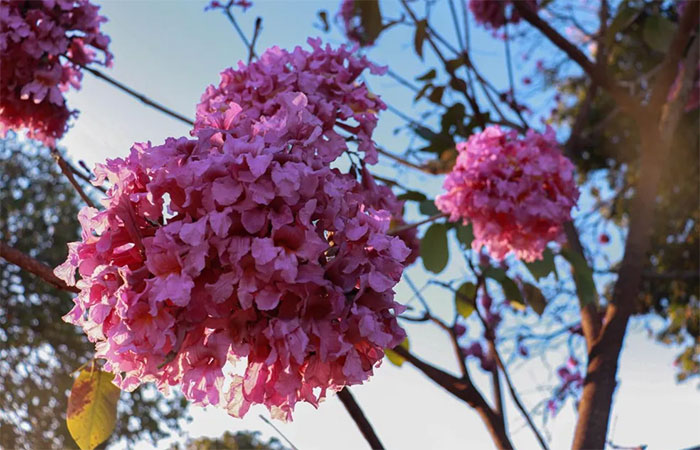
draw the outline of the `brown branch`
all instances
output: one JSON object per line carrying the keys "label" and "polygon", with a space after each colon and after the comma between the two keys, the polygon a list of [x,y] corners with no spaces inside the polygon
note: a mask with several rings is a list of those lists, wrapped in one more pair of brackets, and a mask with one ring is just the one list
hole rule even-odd
{"label": "brown branch", "polygon": [[[587,372],[579,408],[579,415],[573,443],[573,449],[592,448],[601,448],[605,445],[612,399],[615,389],[618,360],[629,319],[634,310],[641,282],[643,268],[647,261],[651,243],[652,224],[654,219],[657,190],[671,147],[674,134],[697,69],[699,46],[696,37],[689,51],[684,64],[685,69],[678,94],[657,109],[649,110],[651,118],[639,123],[641,146],[639,173],[630,207],[629,229],[618,279],[614,288],[612,302],[608,305],[603,327],[593,346],[589,350]],[[694,26],[688,26],[696,20],[699,11],[700,3],[690,2],[669,50],[666,62],[667,67],[677,65],[685,49]],[[662,75],[655,85],[651,96],[650,107],[655,106],[657,98],[666,98],[669,86],[666,75]]]}
{"label": "brown branch", "polygon": [[97,77],[111,84],[126,93],[136,98],[145,104],[189,125],[194,125],[194,121],[152,100],[144,95],[139,93],[127,86],[96,69],[87,66],[79,65],[85,70]]}
{"label": "brown branch", "polygon": [[92,200],[84,191],[73,175],[73,171],[56,148],[51,148],[51,153],[56,162],[63,173],[80,196],[87,205],[93,208],[96,208]]}
{"label": "brown branch", "polygon": [[347,386],[338,392],[338,397],[360,430],[367,442],[373,450],[383,450],[384,447],[371,424],[358,404]]}
{"label": "brown branch", "polygon": [[13,264],[37,276],[43,280],[59,289],[71,292],[78,293],[79,289],[73,286],[69,286],[62,280],[55,276],[51,267],[33,258],[10,246],[4,242],[0,240],[0,257]]}
{"label": "brown branch", "polygon": [[543,437],[535,425],[530,415],[522,403],[505,366],[494,344],[494,349],[493,354],[497,363],[503,374],[512,399],[516,406],[520,411],[532,431],[535,435],[539,443],[543,450],[548,450],[548,447]]}
{"label": "brown branch", "polygon": [[252,39],[248,47],[248,64],[250,64],[255,57],[256,54],[254,49],[257,40],[261,31],[262,19],[261,17],[256,17],[255,25]]}
{"label": "brown branch", "polygon": [[[548,450],[548,447],[544,439],[534,423],[534,422],[522,403],[516,391],[513,383],[509,375],[506,367],[501,358],[496,346],[494,333],[489,328],[488,324],[474,301],[473,301],[474,310],[481,322],[485,330],[485,336],[489,343],[489,348],[492,356],[503,374],[512,399],[524,417],[531,430],[535,435],[543,450]],[[483,275],[479,275],[477,286],[483,285],[486,290]],[[568,327],[563,330],[568,331]],[[500,396],[500,388],[499,393]]]}
{"label": "brown branch", "polygon": [[[491,370],[492,386],[493,391],[494,411],[499,417],[500,420],[505,424],[505,412],[503,404],[503,397],[499,372],[499,368],[496,364]],[[496,348],[494,340],[489,340],[488,343],[489,353],[489,357],[496,361]]]}
{"label": "brown branch", "polygon": [[388,230],[390,235],[396,235],[400,233],[434,221],[447,216],[447,213],[439,213],[425,219],[415,223],[406,224],[392,230]]}
{"label": "brown branch", "polygon": [[392,349],[438,385],[469,405],[479,414],[486,426],[486,427],[498,449],[512,449],[513,446],[502,423],[498,417],[488,405],[482,396],[469,379],[459,379],[421,360],[400,345]]}
{"label": "brown branch", "polygon": [[583,69],[595,83],[606,89],[616,102],[630,114],[638,118],[641,112],[640,103],[629,95],[616,84],[609,76],[603,65],[598,66],[593,62],[573,44],[564,37],[548,23],[539,17],[536,11],[529,3],[516,1],[513,4],[522,18],[524,19],[543,34],[557,47],[563,51]]}
{"label": "brown branch", "polygon": [[[106,194],[106,189],[102,186],[96,186],[92,184],[92,181],[89,176],[80,171],[77,167],[73,166],[69,161],[65,161],[67,165],[73,173],[73,174],[77,176],[84,181],[93,188],[97,189]],[[90,174],[91,173],[83,161],[78,161],[82,167]]]}

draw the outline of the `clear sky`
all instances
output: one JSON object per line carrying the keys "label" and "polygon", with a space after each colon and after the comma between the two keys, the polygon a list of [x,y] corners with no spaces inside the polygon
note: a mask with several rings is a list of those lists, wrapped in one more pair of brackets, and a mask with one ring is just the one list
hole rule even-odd
{"label": "clear sky", "polygon": [[[218,82],[218,72],[248,55],[231,26],[219,12],[204,12],[205,1],[145,1],[113,0],[97,2],[110,21],[103,28],[112,38],[111,49],[116,58],[109,75],[185,115],[194,116],[195,105],[207,85]],[[700,396],[695,383],[675,385],[672,363],[676,350],[657,344],[647,337],[646,322],[634,320],[622,355],[615,409],[612,414],[611,438],[620,445],[648,444],[650,449],[682,448],[700,443]],[[428,380],[408,364],[399,369],[386,361],[369,383],[352,389],[388,449],[413,449],[492,448],[492,443],[476,413]],[[188,135],[189,127],[146,106],[86,72],[81,92],[69,94],[69,104],[82,113],[62,142],[73,160],[82,159],[90,166],[105,159],[126,155],[133,142],[149,141],[159,145],[166,137]],[[306,37],[320,35],[327,41],[338,45],[343,40],[337,29],[327,36],[313,27],[318,9],[326,9],[333,18],[340,1],[274,1],[254,0],[256,5],[245,14],[238,13],[242,27],[250,34],[256,14],[264,17],[263,30],[257,46],[258,52],[273,44],[288,48],[305,43]],[[305,404],[298,404],[294,423],[275,423],[301,450],[366,448],[364,440],[338,400],[330,397],[317,411]],[[381,37],[378,48],[371,51],[369,56],[411,79],[429,68],[414,57],[411,30],[404,26]],[[233,419],[221,411],[193,407],[194,421],[183,428],[192,436],[219,436],[226,430],[259,429],[266,435],[275,433],[256,416],[269,414],[263,408],[253,409],[245,419]],[[424,359],[450,370],[457,370],[449,344],[442,332],[429,325],[408,326],[412,350]],[[487,33],[473,29],[473,58],[492,82],[505,89],[506,75],[502,65],[503,46]],[[532,408],[546,396],[538,389],[555,381],[538,358],[518,366],[512,375],[525,403]],[[412,93],[388,78],[370,80],[371,87],[393,106],[416,118],[420,117],[412,102]],[[376,138],[386,148],[399,154],[410,146],[409,135],[391,132],[404,123],[392,113],[383,112]],[[569,447],[575,421],[574,406],[570,401],[546,427],[552,437],[552,449]],[[395,168],[390,162],[382,161],[377,172],[402,178],[403,182],[433,195],[440,191],[441,179]],[[539,448],[524,422],[508,399],[507,412],[514,443],[520,448]],[[423,291],[439,314],[452,315],[452,295],[432,285]],[[454,279],[464,273],[463,262],[454,252],[443,279]],[[534,57],[528,61],[515,57],[517,80],[533,72]],[[429,280],[419,263],[407,272],[421,288]],[[432,20],[452,39],[451,21],[438,11]],[[488,380],[475,365],[471,371],[482,390],[489,392]],[[398,301],[411,301],[412,291],[402,282],[397,289]],[[382,1],[388,16],[398,17],[396,5],[391,0]],[[554,352],[551,363],[554,368],[560,365],[565,355]],[[658,328],[662,323],[652,320],[650,326]]]}

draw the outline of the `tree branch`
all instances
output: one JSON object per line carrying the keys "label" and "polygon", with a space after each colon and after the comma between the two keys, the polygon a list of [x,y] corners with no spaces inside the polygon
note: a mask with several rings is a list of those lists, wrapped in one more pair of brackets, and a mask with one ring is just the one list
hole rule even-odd
{"label": "tree branch", "polygon": [[373,428],[371,424],[358,404],[347,386],[338,392],[338,397],[362,433],[365,439],[373,450],[383,450],[384,447]]}
{"label": "tree branch", "polygon": [[70,183],[80,196],[87,205],[93,208],[96,208],[92,200],[84,191],[73,175],[74,170],[68,164],[56,148],[51,148],[51,153],[54,159],[57,163],[62,172],[66,177]]}
{"label": "tree branch", "polygon": [[84,65],[79,65],[86,71],[116,87],[126,93],[138,99],[143,103],[160,111],[176,119],[189,125],[194,125],[194,121],[152,100],[144,95],[139,93],[118,81],[110,77],[98,70]]}
{"label": "tree branch", "polygon": [[475,409],[484,422],[494,442],[499,449],[511,449],[513,448],[503,424],[495,413],[489,406],[476,388],[469,379],[459,379],[421,360],[401,346],[397,346],[393,350],[436,383],[449,392]]}
{"label": "tree branch", "polygon": [[0,240],[0,257],[13,264],[37,276],[48,283],[59,289],[76,293],[80,292],[79,289],[73,286],[68,286],[65,282],[54,275],[51,267],[33,258],[10,246],[4,242]]}
{"label": "tree branch", "polygon": [[639,117],[641,110],[639,102],[629,95],[616,84],[609,76],[603,65],[598,66],[593,62],[581,51],[545,21],[539,17],[535,9],[531,7],[529,3],[516,1],[512,3],[522,18],[524,19],[543,34],[556,46],[563,51],[583,69],[585,73],[589,75],[594,82],[604,88],[622,108],[635,117]]}
{"label": "tree branch", "polygon": [[[699,46],[696,37],[688,53],[679,93],[656,110],[650,110],[650,117],[639,124],[641,145],[641,153],[635,193],[630,206],[629,229],[618,279],[614,288],[612,301],[608,306],[603,326],[599,336],[589,351],[587,372],[579,409],[579,416],[573,443],[573,449],[592,448],[601,448],[605,445],[612,399],[616,386],[617,365],[628,322],[636,303],[642,276],[642,270],[647,261],[656,203],[657,189],[671,148],[673,137],[697,68]],[[675,67],[685,50],[699,12],[700,3],[690,1],[670,48],[663,73],[670,67]],[[667,98],[669,85],[667,81],[674,76],[662,75],[654,86],[649,106],[655,106],[658,98]]]}

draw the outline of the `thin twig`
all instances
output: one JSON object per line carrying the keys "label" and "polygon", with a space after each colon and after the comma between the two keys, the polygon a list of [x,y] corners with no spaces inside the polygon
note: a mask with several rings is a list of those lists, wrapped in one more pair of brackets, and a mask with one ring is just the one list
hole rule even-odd
{"label": "thin twig", "polygon": [[[490,351],[503,375],[512,398],[514,402],[523,415],[531,430],[535,435],[543,450],[548,450],[548,446],[526,409],[523,405],[505,366],[498,352],[493,333],[489,331],[489,327],[474,300],[474,310],[486,330],[485,335],[489,343]],[[483,284],[483,276],[479,276],[479,280],[478,285]]]}
{"label": "thin twig", "polygon": [[271,427],[289,444],[293,450],[299,450],[287,437],[284,433],[283,433],[270,421],[267,418],[260,414],[259,417],[260,418],[267,424]]}
{"label": "thin twig", "polygon": [[[241,40],[248,49],[251,49],[251,44],[240,27],[230,10],[230,6],[223,10],[225,15],[229,20],[238,34]],[[253,55],[255,56],[254,50]]]}
{"label": "thin twig", "polygon": [[145,104],[189,125],[194,125],[194,121],[152,100],[144,95],[139,93],[127,86],[116,80],[96,69],[83,65],[79,65],[85,70],[97,77],[104,80],[126,93],[136,98]]}
{"label": "thin twig", "polygon": [[426,166],[419,165],[411,162],[392,153],[387,151],[380,148],[377,148],[378,153],[387,157],[400,164],[420,171],[428,174],[435,175],[435,171],[430,168]]}
{"label": "thin twig", "polygon": [[414,223],[404,225],[389,231],[389,235],[396,235],[404,231],[412,229],[427,223],[432,222],[441,218],[448,216],[448,213],[439,213],[421,221]]}
{"label": "thin twig", "polygon": [[367,442],[373,450],[383,450],[384,447],[371,424],[358,404],[347,386],[338,392],[338,397],[360,430]]}
{"label": "thin twig", "polygon": [[92,200],[84,191],[73,175],[73,171],[56,148],[51,148],[51,153],[53,157],[56,161],[60,169],[83,200],[89,207],[96,208]]}
{"label": "thin twig", "polygon": [[0,240],[0,257],[37,276],[52,285],[62,290],[78,293],[79,289],[73,286],[69,286],[65,282],[54,275],[53,270],[50,266],[33,258],[10,246],[4,242]]}
{"label": "thin twig", "polygon": [[255,23],[254,32],[250,44],[248,48],[248,64],[250,64],[255,57],[255,52],[254,48],[257,40],[261,31],[262,19],[261,17],[257,17]]}

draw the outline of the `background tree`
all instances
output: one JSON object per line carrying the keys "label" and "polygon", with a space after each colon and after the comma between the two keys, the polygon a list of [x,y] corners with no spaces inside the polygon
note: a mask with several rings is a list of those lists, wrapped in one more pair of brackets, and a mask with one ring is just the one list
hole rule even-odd
{"label": "background tree", "polygon": [[[95,347],[78,330],[60,319],[72,305],[71,294],[59,289],[0,258],[0,374],[0,446],[10,449],[29,448],[69,448],[75,446],[66,426],[65,416],[68,394],[73,383],[74,371],[91,359]],[[0,143],[0,240],[53,267],[64,259],[65,245],[79,237],[78,211],[83,202],[60,170],[48,149],[31,140],[19,139],[11,134]],[[179,430],[181,422],[188,418],[187,404],[179,394],[167,399],[147,387],[121,396],[117,426],[109,442],[123,441],[131,443],[147,439],[153,442]]]}

